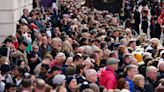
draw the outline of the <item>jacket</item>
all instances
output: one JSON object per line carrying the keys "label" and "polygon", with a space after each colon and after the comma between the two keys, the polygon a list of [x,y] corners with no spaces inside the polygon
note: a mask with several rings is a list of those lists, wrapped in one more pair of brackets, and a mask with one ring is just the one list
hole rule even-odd
{"label": "jacket", "polygon": [[108,89],[115,89],[117,85],[117,82],[114,70],[110,67],[107,68],[103,70],[102,71],[99,77],[99,83],[102,87],[103,86]]}

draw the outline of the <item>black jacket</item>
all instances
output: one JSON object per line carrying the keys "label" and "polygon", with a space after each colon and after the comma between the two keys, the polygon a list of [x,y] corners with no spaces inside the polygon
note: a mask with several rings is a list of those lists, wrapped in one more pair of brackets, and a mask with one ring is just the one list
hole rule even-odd
{"label": "black jacket", "polygon": [[145,81],[145,92],[155,92],[155,88],[158,86],[158,82],[157,81],[153,81],[149,78],[148,77]]}

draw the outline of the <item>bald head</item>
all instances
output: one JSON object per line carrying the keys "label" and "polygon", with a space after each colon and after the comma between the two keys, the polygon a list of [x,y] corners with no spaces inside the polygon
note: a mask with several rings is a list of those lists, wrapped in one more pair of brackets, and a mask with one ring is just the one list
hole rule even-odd
{"label": "bald head", "polygon": [[159,70],[160,71],[164,71],[164,62],[160,63],[159,64],[158,68]]}

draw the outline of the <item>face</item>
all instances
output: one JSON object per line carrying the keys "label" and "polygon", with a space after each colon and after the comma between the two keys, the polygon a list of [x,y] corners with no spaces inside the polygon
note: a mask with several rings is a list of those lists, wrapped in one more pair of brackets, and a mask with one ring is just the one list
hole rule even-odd
{"label": "face", "polygon": [[148,72],[148,77],[152,80],[156,80],[157,78],[157,70],[152,70]]}
{"label": "face", "polygon": [[24,68],[25,66],[25,62],[23,61],[22,60],[20,67]]}
{"label": "face", "polygon": [[152,48],[156,48],[156,44],[152,42],[151,41],[151,46]]}
{"label": "face", "polygon": [[139,87],[143,88],[145,84],[145,82],[144,78],[141,78],[139,82]]}
{"label": "face", "polygon": [[21,47],[22,50],[26,50],[26,46],[21,43],[20,47]]}
{"label": "face", "polygon": [[118,59],[117,58],[119,57],[117,53],[115,53],[114,56],[114,58]]}
{"label": "face", "polygon": [[10,87],[7,92],[16,92],[16,87]]}
{"label": "face", "polygon": [[69,88],[71,88],[75,89],[77,86],[77,80],[76,79],[72,79],[69,85]]}
{"label": "face", "polygon": [[58,74],[61,74],[61,71],[60,70],[57,70],[53,71],[52,75],[53,73],[53,77],[54,76]]}
{"label": "face", "polygon": [[115,71],[118,70],[118,63],[114,63],[116,64],[113,64],[113,67]]}
{"label": "face", "polygon": [[129,84],[127,80],[125,84],[125,89],[129,89]]}
{"label": "face", "polygon": [[42,74],[46,74],[47,70],[43,67],[41,67],[40,73]]}
{"label": "face", "polygon": [[33,49],[34,52],[38,52],[39,48],[40,47],[34,46]]}
{"label": "face", "polygon": [[131,46],[133,47],[131,48],[135,48],[136,46],[136,42],[133,42]]}
{"label": "face", "polygon": [[29,13],[28,9],[25,9],[24,12],[24,14],[28,16],[29,14]]}
{"label": "face", "polygon": [[13,45],[13,43],[11,42],[7,42],[6,45],[8,47],[12,47]]}
{"label": "face", "polygon": [[91,75],[90,78],[91,82],[95,83],[96,81],[97,83],[97,73],[95,73]]}
{"label": "face", "polygon": [[47,37],[45,36],[43,37],[42,38],[42,42],[45,46],[48,42]]}
{"label": "face", "polygon": [[138,74],[138,70],[134,68],[134,69],[129,70],[128,72],[128,76],[131,76],[129,77],[134,78],[135,75]]}
{"label": "face", "polygon": [[19,76],[20,74],[20,72],[16,69],[14,72],[15,77],[16,76]]}

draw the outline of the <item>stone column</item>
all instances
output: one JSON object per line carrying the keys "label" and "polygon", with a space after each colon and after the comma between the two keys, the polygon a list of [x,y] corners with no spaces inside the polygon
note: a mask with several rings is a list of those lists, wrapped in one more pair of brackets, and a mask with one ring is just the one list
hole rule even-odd
{"label": "stone column", "polygon": [[23,8],[25,8],[29,9],[29,12],[32,8],[32,0],[0,0],[0,42],[2,42],[8,35],[12,35],[12,34],[14,35],[16,31],[16,25],[18,22],[18,21],[22,15],[23,13]]}

